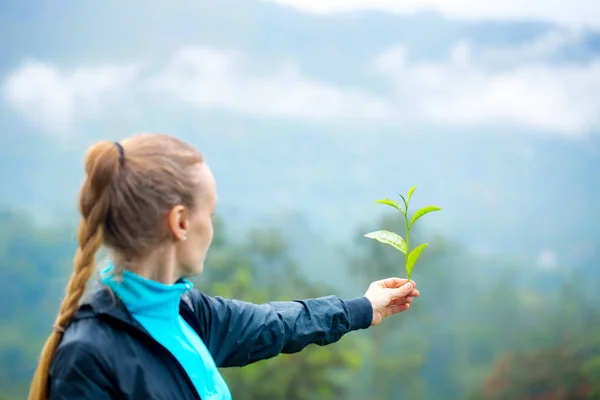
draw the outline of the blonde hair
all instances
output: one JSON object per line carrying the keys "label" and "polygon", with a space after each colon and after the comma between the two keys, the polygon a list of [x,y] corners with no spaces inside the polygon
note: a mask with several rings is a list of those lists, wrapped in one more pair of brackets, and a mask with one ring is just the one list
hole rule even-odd
{"label": "blonde hair", "polygon": [[50,335],[44,344],[27,400],[46,400],[49,395],[49,370],[53,357],[65,331],[78,309],[80,301],[95,267],[95,255],[103,244],[122,265],[133,261],[167,239],[169,234],[163,218],[175,204],[183,204],[190,208],[195,208],[199,182],[192,167],[203,162],[203,157],[197,150],[173,136],[162,134],[143,134],[134,136],[121,143],[102,141],[95,144],[88,150],[85,162],[86,177],[79,192],[79,208],[82,217],[78,229],[78,247],[74,259],[74,270],[66,288],[66,294],[61,304]]}

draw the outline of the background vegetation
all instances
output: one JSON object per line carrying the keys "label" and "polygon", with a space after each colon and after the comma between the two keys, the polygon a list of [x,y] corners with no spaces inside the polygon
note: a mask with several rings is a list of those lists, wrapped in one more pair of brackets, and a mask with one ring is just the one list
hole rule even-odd
{"label": "background vegetation", "polygon": [[[227,369],[223,371],[236,399],[374,399],[593,399],[600,395],[600,311],[598,307],[598,293],[581,291],[580,278],[574,273],[559,281],[550,281],[541,274],[536,279],[539,287],[523,286],[520,272],[524,267],[499,258],[491,259],[474,256],[454,241],[426,232],[431,244],[414,273],[422,296],[407,313],[386,321],[379,327],[355,333],[328,347],[311,346],[299,354],[281,356],[243,368]],[[0,217],[0,265],[6,266],[1,284],[0,379],[1,400],[23,399],[40,345],[48,333],[69,271],[75,238],[71,227],[39,228],[24,215],[4,211]],[[336,248],[347,260],[347,270],[336,282],[318,283],[303,273],[300,263],[291,256],[290,247],[282,228],[262,226],[236,238],[231,237],[222,219],[216,219],[216,235],[205,274],[197,278],[196,284],[203,292],[259,302],[326,295],[359,296],[371,280],[399,274],[403,265],[397,252],[371,240],[361,238],[345,249]],[[396,215],[385,215],[371,227],[397,227]],[[500,271],[492,278],[477,273],[478,267]],[[415,231],[416,240],[422,240],[425,232]]]}

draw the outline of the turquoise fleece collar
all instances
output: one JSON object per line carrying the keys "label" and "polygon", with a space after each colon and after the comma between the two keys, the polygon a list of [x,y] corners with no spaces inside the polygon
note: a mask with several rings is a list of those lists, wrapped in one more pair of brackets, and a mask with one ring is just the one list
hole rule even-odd
{"label": "turquoise fleece collar", "polygon": [[156,318],[169,319],[177,318],[179,314],[179,307],[182,295],[193,288],[193,283],[185,279],[181,279],[173,285],[168,285],[155,281],[144,278],[130,271],[124,270],[120,276],[116,274],[114,264],[111,263],[108,267],[101,271],[101,282],[112,290],[115,295],[121,300],[129,311],[133,314]]}

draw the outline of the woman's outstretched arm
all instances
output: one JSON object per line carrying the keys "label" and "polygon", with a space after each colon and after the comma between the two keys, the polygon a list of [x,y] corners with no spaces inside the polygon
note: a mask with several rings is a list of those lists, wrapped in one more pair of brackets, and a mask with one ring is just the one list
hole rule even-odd
{"label": "woman's outstretched arm", "polygon": [[336,342],[346,333],[376,325],[387,316],[406,310],[412,298],[419,295],[412,282],[403,286],[406,280],[395,278],[372,283],[365,296],[348,300],[344,300],[334,296],[283,302],[272,302],[260,305],[237,300],[230,300],[219,297],[212,297],[196,292],[193,298],[195,311],[205,332],[205,342],[219,367],[243,366],[284,353],[288,354],[298,352],[310,344],[327,345]]}

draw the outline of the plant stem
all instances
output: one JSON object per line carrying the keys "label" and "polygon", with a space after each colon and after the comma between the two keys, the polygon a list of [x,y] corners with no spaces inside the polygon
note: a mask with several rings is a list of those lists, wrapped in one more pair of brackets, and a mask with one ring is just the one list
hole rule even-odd
{"label": "plant stem", "polygon": [[410,242],[410,229],[408,219],[408,206],[407,204],[405,216],[406,230],[406,244],[405,265],[405,269],[407,272],[407,276],[409,282],[410,280],[410,273],[407,268],[408,261],[408,257],[410,253],[409,240]]}

